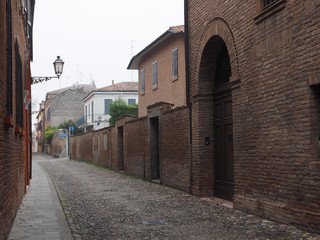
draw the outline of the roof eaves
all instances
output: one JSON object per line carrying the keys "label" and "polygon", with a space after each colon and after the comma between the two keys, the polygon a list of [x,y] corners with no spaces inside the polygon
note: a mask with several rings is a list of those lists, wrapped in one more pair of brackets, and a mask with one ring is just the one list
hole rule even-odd
{"label": "roof eaves", "polygon": [[166,40],[173,35],[178,34],[184,34],[184,32],[178,32],[174,29],[173,28],[169,28],[169,30],[168,30],[158,37],[158,38],[148,45],[131,59],[127,68],[128,69],[138,69],[139,64],[141,60],[148,52],[152,50],[160,44],[162,43]]}

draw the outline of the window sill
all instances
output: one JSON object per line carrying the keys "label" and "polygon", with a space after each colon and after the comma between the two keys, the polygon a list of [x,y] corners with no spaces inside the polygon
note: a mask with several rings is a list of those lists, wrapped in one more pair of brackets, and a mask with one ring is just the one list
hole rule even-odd
{"label": "window sill", "polygon": [[172,76],[171,82],[172,81],[173,82],[178,80],[180,78],[177,76]]}
{"label": "window sill", "polygon": [[144,90],[143,92],[140,92],[141,97],[142,96],[145,95],[145,94]]}
{"label": "window sill", "polygon": [[269,6],[266,9],[262,9],[260,13],[254,17],[254,19],[256,23],[257,24],[264,20],[273,15],[277,12],[281,11],[285,6],[285,0],[280,0]]}
{"label": "window sill", "polygon": [[4,126],[7,128],[13,127],[13,120],[12,116],[7,115],[4,120]]}
{"label": "window sill", "polygon": [[158,85],[153,85],[152,91],[153,90],[154,91],[158,89]]}

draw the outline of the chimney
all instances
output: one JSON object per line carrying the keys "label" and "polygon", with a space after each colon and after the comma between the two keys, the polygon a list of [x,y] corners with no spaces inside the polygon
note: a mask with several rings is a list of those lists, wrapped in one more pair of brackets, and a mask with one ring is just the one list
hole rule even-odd
{"label": "chimney", "polygon": [[114,85],[114,80],[112,80],[112,85]]}

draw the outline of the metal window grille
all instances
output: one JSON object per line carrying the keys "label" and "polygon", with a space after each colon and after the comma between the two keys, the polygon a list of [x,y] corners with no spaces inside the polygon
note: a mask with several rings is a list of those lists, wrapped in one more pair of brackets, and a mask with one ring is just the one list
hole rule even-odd
{"label": "metal window grille", "polygon": [[279,0],[262,0],[263,6],[264,9],[268,7],[278,1]]}

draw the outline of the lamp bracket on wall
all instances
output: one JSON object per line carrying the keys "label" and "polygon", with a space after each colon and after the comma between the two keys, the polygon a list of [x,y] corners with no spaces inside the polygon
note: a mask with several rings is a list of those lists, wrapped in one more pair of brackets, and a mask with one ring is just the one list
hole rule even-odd
{"label": "lamp bracket on wall", "polygon": [[57,77],[32,77],[32,84],[31,82],[32,85],[37,83],[41,83],[42,82],[47,81],[53,78],[59,78]]}

